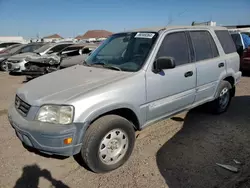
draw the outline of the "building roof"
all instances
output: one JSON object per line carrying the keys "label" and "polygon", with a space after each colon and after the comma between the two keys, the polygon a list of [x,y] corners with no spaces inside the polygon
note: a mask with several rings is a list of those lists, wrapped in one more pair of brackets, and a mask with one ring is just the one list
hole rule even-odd
{"label": "building roof", "polygon": [[82,35],[79,35],[74,38],[76,39],[81,39]]}
{"label": "building roof", "polygon": [[91,30],[87,31],[84,35],[80,36],[77,36],[76,39],[82,39],[97,38],[106,38],[113,34],[112,32],[104,30]]}
{"label": "building roof", "polygon": [[52,34],[54,35],[47,36],[42,39],[55,39],[53,38],[63,39],[63,37],[61,37],[61,36],[57,34]]}

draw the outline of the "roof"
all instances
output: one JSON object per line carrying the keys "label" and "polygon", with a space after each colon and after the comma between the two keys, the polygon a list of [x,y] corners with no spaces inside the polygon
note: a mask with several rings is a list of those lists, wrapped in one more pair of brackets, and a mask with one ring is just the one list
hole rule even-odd
{"label": "roof", "polygon": [[84,35],[80,36],[77,36],[76,39],[82,39],[97,38],[106,38],[113,34],[112,32],[104,30],[91,30],[87,31]]}
{"label": "roof", "polygon": [[63,39],[63,37],[61,37],[61,36],[57,34],[52,34],[54,35],[47,36],[42,39],[55,39],[53,38]]}
{"label": "roof", "polygon": [[180,29],[208,29],[210,28],[218,30],[224,30],[226,29],[227,31],[227,28],[223,27],[213,26],[164,26],[166,27],[162,26],[164,27],[158,27],[144,28],[136,29],[128,31],[126,32],[137,32],[141,31],[150,32],[148,31],[155,32],[159,32],[161,30],[165,30]]}

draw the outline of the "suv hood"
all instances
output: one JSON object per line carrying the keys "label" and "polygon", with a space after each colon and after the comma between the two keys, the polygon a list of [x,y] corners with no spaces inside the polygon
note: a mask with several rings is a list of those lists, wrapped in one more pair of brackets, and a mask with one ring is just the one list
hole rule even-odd
{"label": "suv hood", "polygon": [[37,78],[27,83],[17,91],[17,95],[25,101],[31,105],[36,106],[40,106],[44,104],[68,104],[66,103],[69,99],[73,99],[77,95],[82,94],[82,95],[93,90],[113,82],[129,76],[134,73],[129,72],[125,72],[112,70],[108,69],[91,67],[87,67],[82,65],[78,65],[69,68],[60,70]]}
{"label": "suv hood", "polygon": [[41,56],[35,53],[29,52],[26,53],[18,54],[10,57],[10,58],[7,59],[10,60],[21,60],[25,59],[30,56]]}

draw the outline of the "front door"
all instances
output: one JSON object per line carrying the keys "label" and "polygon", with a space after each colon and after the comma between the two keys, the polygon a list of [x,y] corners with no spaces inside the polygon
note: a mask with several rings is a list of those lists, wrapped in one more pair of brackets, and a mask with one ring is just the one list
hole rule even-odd
{"label": "front door", "polygon": [[174,57],[176,64],[176,68],[163,70],[159,73],[153,73],[151,67],[148,68],[146,75],[146,81],[147,103],[148,107],[147,114],[147,120],[148,122],[156,120],[165,117],[181,110],[185,108],[193,103],[195,98],[196,78],[196,68],[194,63],[191,63],[191,58],[187,36],[186,32],[180,31],[182,32],[172,32],[167,34],[163,39],[155,58],[156,59],[163,56]]}

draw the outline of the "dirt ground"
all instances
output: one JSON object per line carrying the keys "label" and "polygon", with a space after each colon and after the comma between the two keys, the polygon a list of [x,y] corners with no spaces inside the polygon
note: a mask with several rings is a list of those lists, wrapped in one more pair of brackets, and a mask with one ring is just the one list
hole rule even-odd
{"label": "dirt ground", "polygon": [[[0,187],[13,187],[17,188],[28,187],[40,187],[44,188],[51,187],[70,187],[74,188],[81,187],[87,188],[98,187],[113,187],[117,188],[124,187],[141,187],[145,188],[149,187],[158,188],[164,187],[177,188],[181,187],[208,188],[228,188],[232,187],[243,188],[250,187],[250,164],[249,160],[250,154],[250,77],[243,77],[237,88],[237,96],[233,99],[230,107],[227,113],[219,116],[211,115],[194,110],[185,114],[181,114],[171,119],[160,122],[140,132],[137,139],[135,149],[130,159],[125,165],[118,169],[106,174],[95,174],[82,167],[78,157],[62,158],[58,158],[45,156],[26,150],[16,136],[7,119],[7,110],[14,97],[16,89],[22,85],[24,77],[10,76],[6,73],[0,72],[0,172]],[[239,172],[235,173],[225,170],[217,166],[216,163],[229,164],[239,168]],[[241,165],[236,165],[232,159],[236,159],[242,163]]]}

